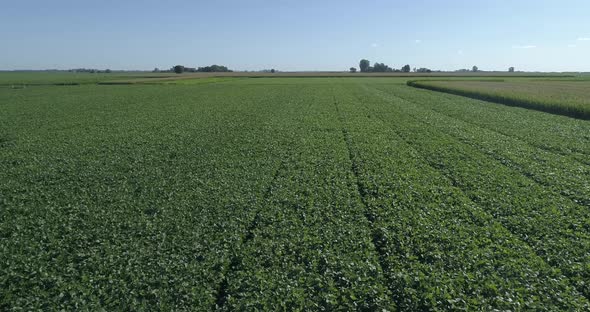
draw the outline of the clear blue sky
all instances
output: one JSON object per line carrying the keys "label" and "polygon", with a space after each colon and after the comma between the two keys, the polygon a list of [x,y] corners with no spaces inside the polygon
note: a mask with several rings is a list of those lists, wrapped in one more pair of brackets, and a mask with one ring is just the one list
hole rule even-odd
{"label": "clear blue sky", "polygon": [[338,0],[199,0],[195,1],[109,0],[94,1],[86,0],[5,0],[0,5],[0,69],[85,68],[138,69],[168,68],[176,64],[191,66],[222,64],[237,70],[255,70],[269,68],[284,70],[345,70],[352,66],[358,67],[360,58],[383,62],[397,69],[407,63],[414,67],[426,67],[445,70],[471,67],[475,65],[484,70],[505,70],[510,66],[529,71],[590,71],[590,1],[586,0],[389,0]]}

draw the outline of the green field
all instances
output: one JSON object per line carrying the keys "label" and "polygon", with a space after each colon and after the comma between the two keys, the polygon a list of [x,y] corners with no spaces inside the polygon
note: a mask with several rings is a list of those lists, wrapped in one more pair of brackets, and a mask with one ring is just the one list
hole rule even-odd
{"label": "green field", "polygon": [[464,80],[449,80],[411,81],[407,84],[416,87],[471,97],[477,99],[488,100],[505,104],[524,107],[584,119],[590,119],[590,81],[585,77],[578,77],[570,79],[513,79],[490,81]]}
{"label": "green field", "polygon": [[119,80],[130,79],[147,75],[146,74],[132,73],[82,73],[60,72],[49,72],[0,72],[0,88],[5,87],[19,87],[28,86],[51,85],[71,85],[94,84],[101,81],[108,80]]}
{"label": "green field", "polygon": [[23,89],[0,88],[0,310],[10,310],[322,310],[411,311],[448,310],[530,310],[580,311],[590,309],[590,121],[497,104],[406,86],[407,78],[243,78],[155,84],[112,85],[34,86]]}
{"label": "green field", "polygon": [[[167,72],[125,72],[99,73],[55,71],[29,72],[20,72],[0,71],[0,87],[19,88],[30,86],[68,85],[99,84],[109,85],[124,84],[164,84],[173,83],[186,84],[203,83],[203,80],[227,80],[231,78],[266,78],[270,77],[289,78],[318,78],[347,77],[351,78],[360,77],[393,77],[409,79],[413,78],[428,79],[438,78],[453,79],[477,78],[482,80],[482,75],[487,79],[499,79],[508,75],[502,72],[476,73],[433,73],[429,74],[413,73],[359,73],[337,72],[284,72],[274,73],[252,72],[238,72],[188,73],[178,74]],[[509,75],[510,79],[530,77],[538,79],[583,80],[590,80],[589,76],[568,74],[542,74],[514,73]]]}

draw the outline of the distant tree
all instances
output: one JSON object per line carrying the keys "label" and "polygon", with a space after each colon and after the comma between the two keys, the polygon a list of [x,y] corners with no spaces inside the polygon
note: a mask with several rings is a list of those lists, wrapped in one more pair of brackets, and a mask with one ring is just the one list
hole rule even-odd
{"label": "distant tree", "polygon": [[160,72],[159,68],[156,67],[152,72],[156,73]]}
{"label": "distant tree", "polygon": [[362,59],[359,64],[360,71],[363,72],[368,72],[370,67],[370,61],[365,59]]}
{"label": "distant tree", "polygon": [[358,70],[354,67],[352,67],[349,69],[350,73],[356,73],[357,71]]}
{"label": "distant tree", "polygon": [[511,73],[512,73],[516,70],[515,69],[514,67],[509,67],[509,70],[507,70]]}
{"label": "distant tree", "polygon": [[478,72],[479,70],[477,66],[473,66],[472,71],[473,72]]}
{"label": "distant tree", "polygon": [[384,63],[380,63],[376,62],[377,63],[374,63],[372,67],[371,72],[385,72],[386,68],[386,65]]}
{"label": "distant tree", "polygon": [[421,73],[430,73],[433,71],[427,68],[420,68],[416,70],[416,72]]}
{"label": "distant tree", "polygon": [[383,63],[375,63],[373,67],[372,72],[389,72],[393,70],[387,65]]}
{"label": "distant tree", "polygon": [[184,72],[184,66],[180,65],[177,65],[173,67],[173,71],[177,74],[180,74]]}
{"label": "distant tree", "polygon": [[401,71],[405,73],[409,73],[411,68],[410,65],[406,65],[402,67]]}
{"label": "distant tree", "polygon": [[105,72],[106,73],[111,73],[111,70],[110,69],[106,69]]}
{"label": "distant tree", "polygon": [[232,70],[229,70],[226,66],[216,65],[210,65],[212,66],[200,67],[195,71],[200,72],[232,72]]}
{"label": "distant tree", "polygon": [[271,73],[275,73],[276,72],[275,69],[271,69],[270,71]]}

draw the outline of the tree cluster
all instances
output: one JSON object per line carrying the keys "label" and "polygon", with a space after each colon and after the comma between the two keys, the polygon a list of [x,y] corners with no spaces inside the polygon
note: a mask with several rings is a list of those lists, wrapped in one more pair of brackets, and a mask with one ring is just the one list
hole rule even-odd
{"label": "tree cluster", "polygon": [[[472,69],[463,69],[455,70],[455,72],[460,72],[464,73],[469,72],[481,72],[483,71],[479,69],[478,66],[473,66]],[[509,73],[513,73],[515,72],[515,68],[513,67],[509,67],[508,70]]]}
{"label": "tree cluster", "polygon": [[478,67],[479,66],[473,66],[472,69],[461,69],[454,71],[457,72],[464,72],[462,73],[471,72],[478,72],[480,71]]}
{"label": "tree cluster", "polygon": [[431,73],[432,71],[431,69],[425,68],[419,68],[415,70],[415,72],[420,73]]}
{"label": "tree cluster", "polygon": [[[400,69],[394,69],[383,63],[376,63],[372,66],[370,65],[370,61],[365,59],[362,59],[359,63],[359,67],[361,72],[365,73],[366,72],[373,72],[377,73],[386,72],[402,72],[406,73],[410,72],[411,68],[409,64],[404,66]],[[352,72],[356,72],[356,69],[351,68],[350,71]]]}
{"label": "tree cluster", "polygon": [[210,66],[200,67],[196,69],[196,72],[232,72],[232,70],[229,70],[226,66],[218,65],[212,65]]}
{"label": "tree cluster", "polygon": [[83,73],[110,73],[113,72],[109,69],[104,70],[94,69],[80,68],[76,68],[78,69],[69,69],[68,72]]}
{"label": "tree cluster", "polygon": [[196,68],[186,67],[182,65],[176,65],[169,70],[172,72],[176,72],[174,73],[180,74],[184,72],[234,72],[225,66],[219,65],[214,65]]}

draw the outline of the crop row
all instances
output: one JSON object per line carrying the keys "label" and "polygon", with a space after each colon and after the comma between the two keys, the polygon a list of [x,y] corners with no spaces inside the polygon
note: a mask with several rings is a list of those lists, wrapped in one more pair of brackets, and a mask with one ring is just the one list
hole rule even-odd
{"label": "crop row", "polygon": [[341,91],[341,101],[354,147],[355,162],[360,169],[360,179],[369,208],[375,217],[375,226],[380,229],[387,264],[386,277],[397,291],[394,296],[401,310],[506,309],[529,309],[548,308],[563,309],[586,306],[586,302],[563,276],[538,257],[528,245],[511,233],[487,211],[472,201],[446,177],[422,159],[422,153],[397,134],[398,121],[378,110],[389,104],[358,88]]}
{"label": "crop row", "polygon": [[[209,85],[81,86],[68,89],[40,87],[0,91],[0,241],[0,310],[140,310],[144,309],[181,310],[577,310],[588,309],[590,246],[586,155],[584,124],[579,120],[505,107],[484,106],[473,100],[406,87],[399,80],[375,79],[292,78],[239,80]],[[512,126],[512,114],[531,123],[531,130]],[[558,135],[573,136],[563,141]]]}
{"label": "crop row", "polygon": [[[590,207],[590,166],[576,157],[540,148],[520,138],[499,132],[494,129],[489,129],[479,125],[474,126],[470,120],[466,120],[454,114],[449,114],[441,107],[438,98],[433,98],[432,94],[422,93],[422,99],[415,99],[415,91],[397,88],[391,90],[385,88],[379,90],[389,91],[397,97],[404,98],[420,107],[414,109],[414,115],[428,117],[430,128],[435,128],[461,141],[474,147],[499,161],[505,166],[530,178],[546,188],[552,190],[570,198],[576,203]],[[564,118],[565,120],[554,121],[564,128],[571,127],[572,119]],[[422,110],[426,110],[428,113],[422,114]],[[529,115],[528,119],[535,119]]]}
{"label": "crop row", "polygon": [[[483,208],[505,227],[524,241],[542,258],[551,265],[561,270],[586,297],[590,296],[590,289],[587,284],[590,279],[590,227],[590,212],[587,208],[570,200],[548,187],[543,186],[518,171],[486,154],[470,143],[448,134],[442,128],[461,127],[438,114],[423,108],[418,104],[404,100],[391,94],[382,95],[377,91],[376,96],[381,95],[381,103],[374,106],[375,110],[394,127],[399,135],[422,155],[426,162],[446,176],[472,200]],[[428,120],[426,128],[423,120]]]}
{"label": "crop row", "polygon": [[283,164],[271,187],[251,233],[251,237],[244,245],[232,271],[228,273],[225,298],[221,303],[224,310],[353,310],[395,310],[390,293],[384,285],[383,275],[371,237],[370,226],[364,216],[364,211],[356,186],[346,146],[337,117],[333,114],[332,97],[328,88],[309,86],[300,92],[307,100],[298,107],[301,112],[291,115],[298,126],[287,156],[282,160]]}
{"label": "crop row", "polygon": [[510,108],[492,103],[474,100],[459,96],[442,93],[435,93],[425,90],[395,88],[394,93],[398,96],[421,105],[446,115],[485,129],[500,133],[510,137],[517,138],[533,146],[574,158],[583,163],[590,164],[590,124],[586,121],[519,108]]}
{"label": "crop row", "polygon": [[11,139],[0,150],[0,308],[29,310],[90,309],[190,309],[201,307],[206,310],[214,304],[224,273],[263,200],[264,191],[269,187],[291,135],[288,125],[292,111],[282,107],[283,99],[296,95],[295,90],[264,90],[235,87],[230,94],[226,89],[165,86],[161,87],[88,87],[75,88],[65,94],[58,88],[29,88],[25,97],[13,92],[9,101],[3,103],[0,133]]}
{"label": "crop row", "polygon": [[[559,84],[550,82],[534,82],[534,88],[530,88],[531,83],[516,82],[452,81],[430,81],[423,80],[419,81],[408,81],[406,85],[414,87],[448,93],[472,98],[500,103],[507,105],[527,108],[584,119],[590,119],[590,100],[587,96],[588,91],[588,87],[582,88],[576,91],[580,94],[574,94],[575,90],[559,88]],[[564,94],[571,96],[568,98],[563,98]],[[543,94],[548,90],[553,90],[547,94]],[[573,82],[573,84],[582,84],[582,82],[577,83]]]}

